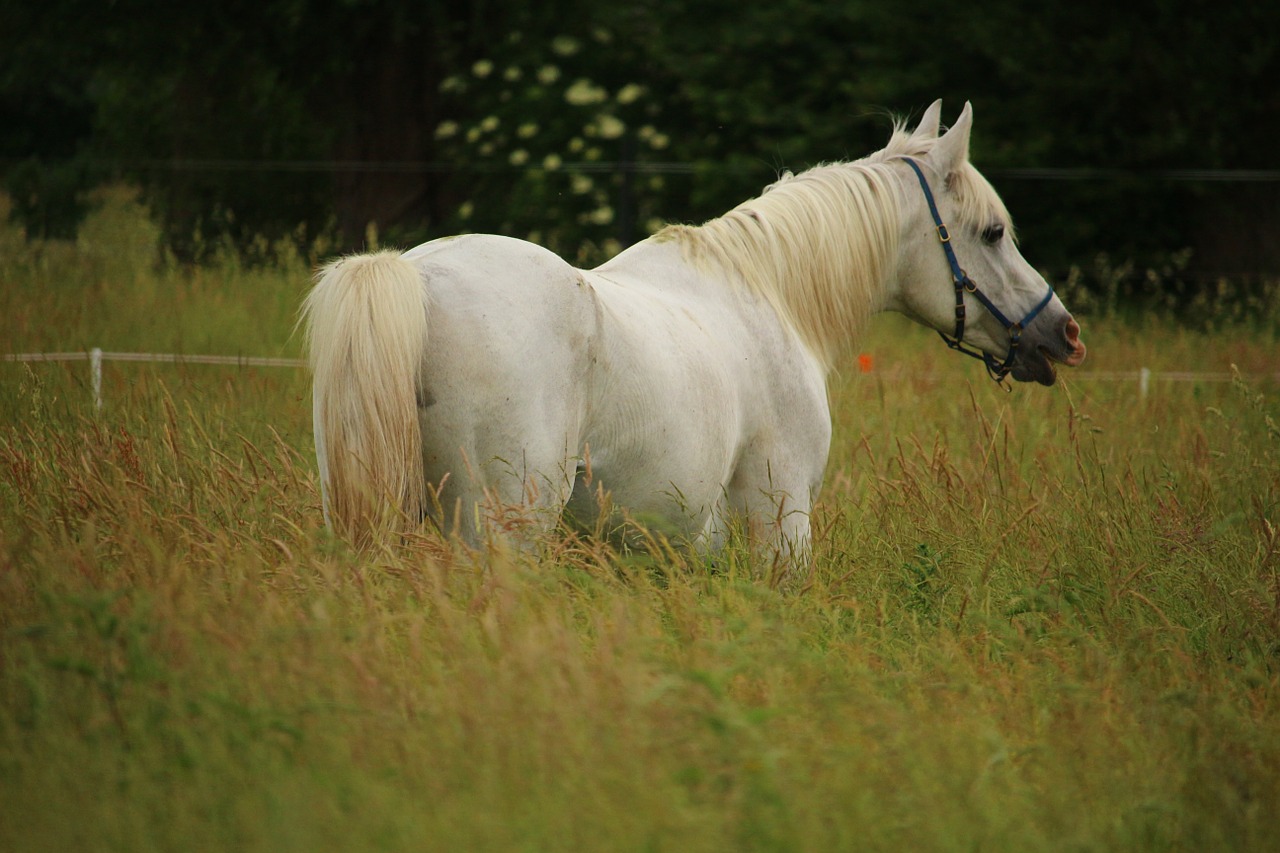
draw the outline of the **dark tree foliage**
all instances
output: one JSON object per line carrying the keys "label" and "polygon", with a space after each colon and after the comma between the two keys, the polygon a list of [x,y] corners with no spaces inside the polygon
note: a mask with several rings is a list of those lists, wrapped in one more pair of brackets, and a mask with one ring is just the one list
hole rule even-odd
{"label": "dark tree foliage", "polygon": [[[232,236],[337,233],[348,247],[361,244],[370,223],[397,241],[463,230],[496,230],[542,241],[585,262],[642,235],[661,220],[704,220],[756,192],[783,169],[860,155],[884,143],[893,115],[914,115],[939,96],[953,117],[967,99],[976,107],[975,157],[1013,209],[1031,259],[1057,276],[1104,253],[1146,265],[1191,247],[1185,288],[1221,272],[1241,276],[1280,273],[1280,214],[1272,141],[1280,130],[1280,33],[1266,4],[1213,4],[1195,0],[1141,0],[1132,4],[851,0],[833,3],[641,0],[614,8],[573,0],[537,4],[446,0],[231,0],[205,4],[0,0],[0,164],[16,210],[34,235],[69,233],[88,187],[124,179],[143,184],[180,252],[197,233]],[[1251,181],[1222,181],[1252,169]]]}

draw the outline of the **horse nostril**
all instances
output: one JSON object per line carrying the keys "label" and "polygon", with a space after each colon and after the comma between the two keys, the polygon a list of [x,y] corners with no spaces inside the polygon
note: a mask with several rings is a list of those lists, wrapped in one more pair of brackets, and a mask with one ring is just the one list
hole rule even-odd
{"label": "horse nostril", "polygon": [[1065,339],[1072,348],[1072,354],[1063,362],[1069,366],[1076,366],[1084,360],[1086,353],[1086,347],[1080,340],[1080,326],[1073,318],[1069,318],[1064,328]]}

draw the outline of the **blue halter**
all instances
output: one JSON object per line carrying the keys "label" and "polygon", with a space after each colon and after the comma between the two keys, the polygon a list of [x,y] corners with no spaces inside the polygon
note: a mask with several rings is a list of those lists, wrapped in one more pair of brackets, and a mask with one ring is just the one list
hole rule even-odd
{"label": "blue halter", "polygon": [[[912,159],[903,157],[918,177],[950,267],[955,289],[955,330],[951,338],[939,330],[939,335],[950,348],[983,361],[990,375],[997,383],[1001,383],[1011,371],[1019,350],[1021,334],[1053,297],[1054,292],[1052,284],[1043,299],[1018,322],[1011,322],[980,289],[961,267],[951,245],[949,232],[939,213],[931,190],[919,165]],[[973,294],[979,301],[1009,333],[1010,343],[1008,351],[1003,361],[979,350],[965,345],[963,341],[966,319],[966,310],[964,296],[966,292]]]}

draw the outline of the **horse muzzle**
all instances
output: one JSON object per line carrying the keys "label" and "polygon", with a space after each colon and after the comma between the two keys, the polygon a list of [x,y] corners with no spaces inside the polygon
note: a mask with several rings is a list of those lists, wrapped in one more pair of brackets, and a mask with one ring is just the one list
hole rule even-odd
{"label": "horse muzzle", "polygon": [[1054,385],[1057,377],[1056,363],[1075,368],[1085,360],[1087,348],[1080,338],[1080,325],[1069,315],[1065,315],[1063,319],[1042,331],[1039,324],[1034,324],[1024,331],[1019,352],[1014,362],[1010,375],[1017,381],[1026,382],[1033,381],[1046,386]]}

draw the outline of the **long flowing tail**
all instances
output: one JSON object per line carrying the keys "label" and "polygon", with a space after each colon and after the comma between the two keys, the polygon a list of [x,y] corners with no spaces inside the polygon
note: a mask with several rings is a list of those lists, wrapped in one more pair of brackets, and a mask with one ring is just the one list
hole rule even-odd
{"label": "long flowing tail", "polygon": [[393,251],[348,257],[326,266],[301,308],[313,378],[315,439],[327,522],[341,535],[362,546],[374,540],[381,531],[400,529],[404,521],[414,524],[422,517],[426,499],[417,406],[418,376],[427,338],[427,296],[417,270]]}

